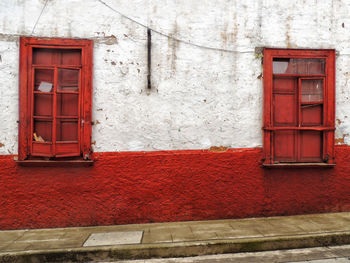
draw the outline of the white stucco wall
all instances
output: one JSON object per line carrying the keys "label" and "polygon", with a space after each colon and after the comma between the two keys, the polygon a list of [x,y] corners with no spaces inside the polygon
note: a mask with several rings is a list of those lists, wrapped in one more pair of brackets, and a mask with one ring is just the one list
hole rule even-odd
{"label": "white stucco wall", "polygon": [[[86,38],[94,40],[94,66],[93,119],[97,124],[93,126],[93,146],[95,151],[142,151],[188,149],[204,149],[213,146],[223,146],[236,148],[262,146],[262,99],[261,58],[255,54],[255,47],[304,48],[335,48],[337,52],[336,112],[337,124],[336,137],[350,145],[350,98],[350,2],[345,0],[333,1],[301,0],[219,0],[215,1],[179,0],[167,1],[127,0],[103,0],[112,10],[98,0],[49,0],[39,20],[38,20],[46,0],[1,0],[0,8],[0,154],[17,154],[18,86],[18,70],[19,36]],[[147,32],[146,28],[122,16],[121,13],[155,30],[180,40],[178,41],[155,32],[152,33],[152,89],[147,91]]]}

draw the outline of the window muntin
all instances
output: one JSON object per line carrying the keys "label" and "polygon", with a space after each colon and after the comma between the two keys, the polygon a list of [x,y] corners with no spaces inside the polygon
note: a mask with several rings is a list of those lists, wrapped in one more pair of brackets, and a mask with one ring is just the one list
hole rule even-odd
{"label": "window muntin", "polygon": [[[80,82],[81,54],[80,50],[65,50],[54,48],[45,48],[45,52],[41,52],[41,48],[36,48],[32,50],[35,63],[39,61],[40,65],[32,64],[31,66],[34,73],[34,84],[31,88],[33,97],[32,106],[35,110],[32,114],[32,129],[33,139],[31,142],[31,156],[42,155],[53,157],[58,157],[64,154],[64,156],[80,156],[80,147],[79,128],[80,118],[79,112],[81,97],[79,85]],[[61,150],[61,142],[68,142],[73,146],[70,152]],[[47,147],[47,143],[53,144],[51,148]],[[45,123],[39,121],[45,117]]]}

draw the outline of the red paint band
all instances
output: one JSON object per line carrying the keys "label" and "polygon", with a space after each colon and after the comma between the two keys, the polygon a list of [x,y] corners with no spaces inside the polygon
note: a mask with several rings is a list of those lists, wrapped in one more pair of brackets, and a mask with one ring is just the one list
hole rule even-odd
{"label": "red paint band", "polygon": [[144,152],[94,153],[97,160],[92,167],[23,167],[16,165],[12,156],[0,156],[0,229],[15,229],[104,225],[155,222],[255,217],[345,211],[350,211],[350,146],[335,146],[337,165],[332,169],[313,168],[285,169],[265,169],[261,167],[262,148],[242,149],[229,149],[224,152],[214,152],[203,150]]}

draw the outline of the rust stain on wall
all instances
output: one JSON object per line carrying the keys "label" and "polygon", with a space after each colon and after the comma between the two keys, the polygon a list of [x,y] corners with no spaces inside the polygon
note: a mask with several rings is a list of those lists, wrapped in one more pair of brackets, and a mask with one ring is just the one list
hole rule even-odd
{"label": "rust stain on wall", "polygon": [[237,14],[237,13],[235,11],[233,18],[233,26],[230,30],[227,22],[225,22],[224,27],[225,28],[220,34],[223,41],[223,46],[226,46],[227,42],[235,42],[238,34]]}
{"label": "rust stain on wall", "polygon": [[221,32],[221,37],[223,41],[224,45],[226,45],[227,40],[227,36],[225,31],[223,32]]}
{"label": "rust stain on wall", "polygon": [[223,32],[221,32],[221,36],[223,43],[224,46],[226,46],[227,42],[227,33],[228,25],[226,21],[225,24],[224,28],[225,28]]}
{"label": "rust stain on wall", "polygon": [[174,28],[173,32],[168,39],[168,46],[170,55],[169,53],[168,56],[168,60],[171,60],[171,69],[174,73],[176,70],[176,65],[177,55],[176,55],[178,43],[177,44],[177,40],[176,40],[171,37],[176,37],[178,30],[178,26],[176,20],[175,21]]}
{"label": "rust stain on wall", "polygon": [[235,13],[234,16],[233,20],[234,18],[234,25],[233,32],[229,34],[229,40],[233,42],[234,41],[236,40],[238,33],[237,15],[236,11]]}
{"label": "rust stain on wall", "polygon": [[291,16],[289,16],[287,17],[286,26],[286,42],[287,48],[291,48],[292,46],[290,40],[291,42],[290,31],[291,28],[290,23],[291,18],[292,20]]}

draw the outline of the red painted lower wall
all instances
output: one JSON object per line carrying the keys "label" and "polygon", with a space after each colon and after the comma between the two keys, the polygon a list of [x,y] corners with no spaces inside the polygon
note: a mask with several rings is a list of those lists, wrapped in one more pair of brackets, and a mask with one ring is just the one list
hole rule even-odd
{"label": "red painted lower wall", "polygon": [[173,221],[233,218],[343,211],[350,211],[350,146],[336,146],[337,167],[333,168],[275,169],[265,169],[260,166],[262,148],[246,149],[234,149],[223,152],[214,152],[198,150],[189,151],[102,153],[95,154],[98,159],[93,167],[19,167],[13,160],[13,156],[0,156],[0,229],[10,229],[81,226]]}

